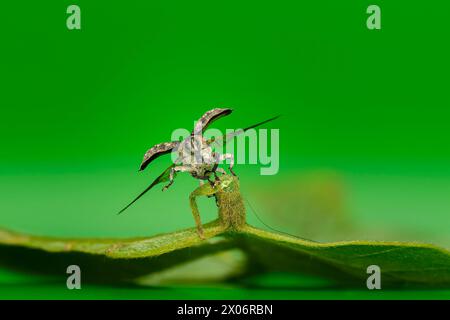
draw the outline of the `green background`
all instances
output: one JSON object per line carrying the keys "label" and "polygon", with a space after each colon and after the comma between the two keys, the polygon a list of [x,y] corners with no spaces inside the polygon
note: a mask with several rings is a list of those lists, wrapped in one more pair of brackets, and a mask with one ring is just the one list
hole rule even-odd
{"label": "green background", "polygon": [[[280,128],[280,172],[274,176],[260,176],[258,165],[237,165],[236,172],[240,175],[244,196],[255,202],[261,218],[284,230],[258,200],[259,189],[278,198],[277,189],[270,186],[288,181],[293,189],[304,175],[327,172],[338,179],[346,212],[356,231],[331,235],[317,233],[315,240],[338,240],[359,239],[424,241],[450,248],[450,146],[448,77],[450,73],[448,13],[450,6],[442,1],[270,1],[233,1],[223,2],[199,1],[76,1],[3,3],[0,12],[0,89],[1,124],[0,129],[0,226],[27,233],[71,237],[112,237],[145,236],[194,226],[186,196],[198,183],[187,175],[180,174],[171,189],[163,194],[157,187],[122,216],[116,216],[117,211],[156,177],[171,161],[161,157],[143,173],[136,172],[144,152],[154,144],[169,140],[175,128],[192,128],[194,122],[206,111],[215,107],[233,107],[234,113],[214,124],[219,129],[244,127],[277,114],[284,115],[267,128]],[[340,291],[290,291],[196,288],[127,289],[126,298],[263,298],[293,298],[448,297],[448,292],[394,292],[372,295],[365,291],[347,292],[344,297]],[[76,293],[69,293],[58,284],[26,282],[21,275],[0,269],[0,298],[7,298],[125,298],[123,288],[88,287]],[[66,7],[74,2],[81,7],[82,30],[69,31],[66,27]],[[366,27],[366,7],[375,2],[382,11],[382,30],[369,31]],[[206,198],[201,203],[203,222],[214,218],[214,204]],[[249,213],[249,223],[262,226],[253,214]]]}

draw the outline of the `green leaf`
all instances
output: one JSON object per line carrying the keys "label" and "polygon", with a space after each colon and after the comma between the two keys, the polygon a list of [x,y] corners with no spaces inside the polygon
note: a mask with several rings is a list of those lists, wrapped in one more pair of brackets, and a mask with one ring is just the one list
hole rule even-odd
{"label": "green leaf", "polygon": [[[351,241],[328,243],[317,243],[277,234],[246,226],[243,231],[250,241],[254,257],[259,257],[261,262],[265,264],[270,269],[280,269],[277,265],[270,261],[277,260],[274,255],[278,255],[280,260],[285,260],[283,270],[296,272],[296,264],[301,264],[300,259],[310,259],[311,272],[320,273],[320,269],[330,276],[347,280],[353,279],[360,283],[368,277],[367,266],[376,265],[380,267],[384,284],[397,285],[401,284],[450,287],[450,252],[446,250],[433,245],[417,243],[372,241]],[[270,246],[270,259],[266,258]]]}
{"label": "green leaf", "polygon": [[69,264],[78,264],[83,271],[83,279],[95,282],[117,283],[124,282],[132,282],[142,285],[233,280],[246,282],[249,276],[271,272],[283,272],[295,274],[317,276],[331,280],[336,284],[366,288],[367,266],[378,265],[381,269],[383,287],[390,286],[409,285],[431,287],[450,287],[450,252],[432,245],[415,243],[356,241],[328,243],[316,243],[262,230],[246,225],[237,231],[230,231],[221,225],[218,220],[204,226],[205,240],[201,240],[194,228],[147,238],[123,239],[61,239],[26,235],[0,229],[0,265],[11,269],[65,276],[65,270]]}

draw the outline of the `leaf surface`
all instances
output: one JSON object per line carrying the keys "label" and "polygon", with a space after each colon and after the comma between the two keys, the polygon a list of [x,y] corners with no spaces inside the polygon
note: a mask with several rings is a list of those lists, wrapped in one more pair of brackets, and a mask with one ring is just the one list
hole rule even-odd
{"label": "leaf surface", "polygon": [[354,241],[327,243],[317,243],[259,229],[246,225],[241,230],[231,232],[224,229],[217,220],[204,226],[206,240],[201,240],[194,228],[146,238],[122,239],[61,239],[26,235],[0,229],[0,265],[7,268],[42,273],[64,275],[65,268],[71,264],[77,264],[82,268],[85,279],[100,282],[116,283],[125,281],[148,285],[171,283],[236,280],[245,281],[249,276],[271,272],[282,272],[323,277],[341,285],[356,286],[364,285],[368,276],[366,267],[377,264],[381,269],[383,285],[391,286],[408,285],[431,287],[450,287],[450,251],[431,245],[417,243]]}

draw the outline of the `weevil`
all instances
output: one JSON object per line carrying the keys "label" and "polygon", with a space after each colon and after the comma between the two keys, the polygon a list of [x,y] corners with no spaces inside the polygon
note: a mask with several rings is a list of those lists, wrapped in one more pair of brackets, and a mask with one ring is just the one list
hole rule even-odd
{"label": "weevil", "polygon": [[190,136],[180,142],[176,141],[160,143],[154,146],[147,151],[140,166],[141,171],[145,169],[152,161],[161,155],[172,152],[177,152],[177,158],[174,162],[175,166],[170,169],[169,179],[169,183],[163,187],[163,191],[167,189],[173,184],[175,173],[180,172],[189,172],[194,178],[202,180],[207,180],[211,183],[210,179],[212,174],[216,174],[217,171],[224,173],[223,169],[218,168],[218,164],[225,159],[230,159],[229,169],[232,174],[235,175],[233,170],[234,158],[232,154],[221,154],[212,151],[211,143],[204,138],[203,134],[207,127],[214,121],[222,117],[230,114],[233,110],[226,108],[216,108],[205,113],[196,123]]}
{"label": "weevil", "polygon": [[[208,190],[207,196],[216,196],[217,201],[216,193],[226,188],[224,181],[231,181],[227,178],[220,180],[216,173],[226,174],[225,170],[219,167],[219,163],[227,159],[229,160],[229,170],[232,176],[237,177],[233,170],[234,160],[233,154],[227,153],[223,154],[213,151],[213,146],[220,143],[224,143],[238,135],[248,130],[259,126],[278,118],[279,116],[274,117],[237,131],[217,138],[205,139],[203,134],[209,125],[213,122],[232,113],[232,109],[228,108],[216,108],[206,112],[195,124],[193,130],[190,135],[181,141],[174,141],[161,143],[154,146],[146,152],[139,168],[139,172],[145,170],[150,163],[160,156],[174,152],[177,154],[176,160],[142,192],[131,202],[118,213],[120,214],[156,185],[160,183],[169,181],[162,190],[167,190],[173,183],[177,172],[188,172],[193,177],[201,181],[201,186],[191,194],[204,194],[204,190]],[[203,233],[199,219],[198,210],[194,210],[191,200],[191,206],[197,226],[199,234],[202,238]],[[206,180],[209,186],[201,187]],[[214,176],[215,180],[211,180]]]}

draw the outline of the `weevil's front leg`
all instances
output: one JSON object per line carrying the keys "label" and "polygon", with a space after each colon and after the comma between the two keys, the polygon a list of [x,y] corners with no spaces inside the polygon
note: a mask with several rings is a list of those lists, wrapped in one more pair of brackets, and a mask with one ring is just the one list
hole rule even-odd
{"label": "weevil's front leg", "polygon": [[173,184],[174,180],[174,176],[176,172],[185,172],[190,171],[190,167],[188,166],[180,165],[182,166],[176,166],[171,169],[169,177],[169,183],[161,189],[164,191],[166,190]]}
{"label": "weevil's front leg", "polygon": [[224,168],[217,168],[216,172],[218,172],[222,174],[228,174],[225,172],[226,171],[222,169]]}
{"label": "weevil's front leg", "polygon": [[228,153],[220,156],[219,161],[228,160],[230,161],[229,165],[229,169],[230,173],[234,176],[236,176],[236,175],[233,170],[234,162],[234,155],[229,153]]}
{"label": "weevil's front leg", "polygon": [[196,197],[201,196],[209,196],[213,195],[219,191],[219,188],[208,183],[204,183],[191,193],[189,198],[190,202],[190,206],[192,211],[197,228],[197,231],[200,238],[204,239],[204,233],[200,217],[200,215],[196,201]]}
{"label": "weevil's front leg", "polygon": [[226,174],[225,170],[222,168],[216,168],[214,171],[215,180],[216,182],[220,180],[219,175],[218,177],[217,173],[221,173],[222,175]]}

